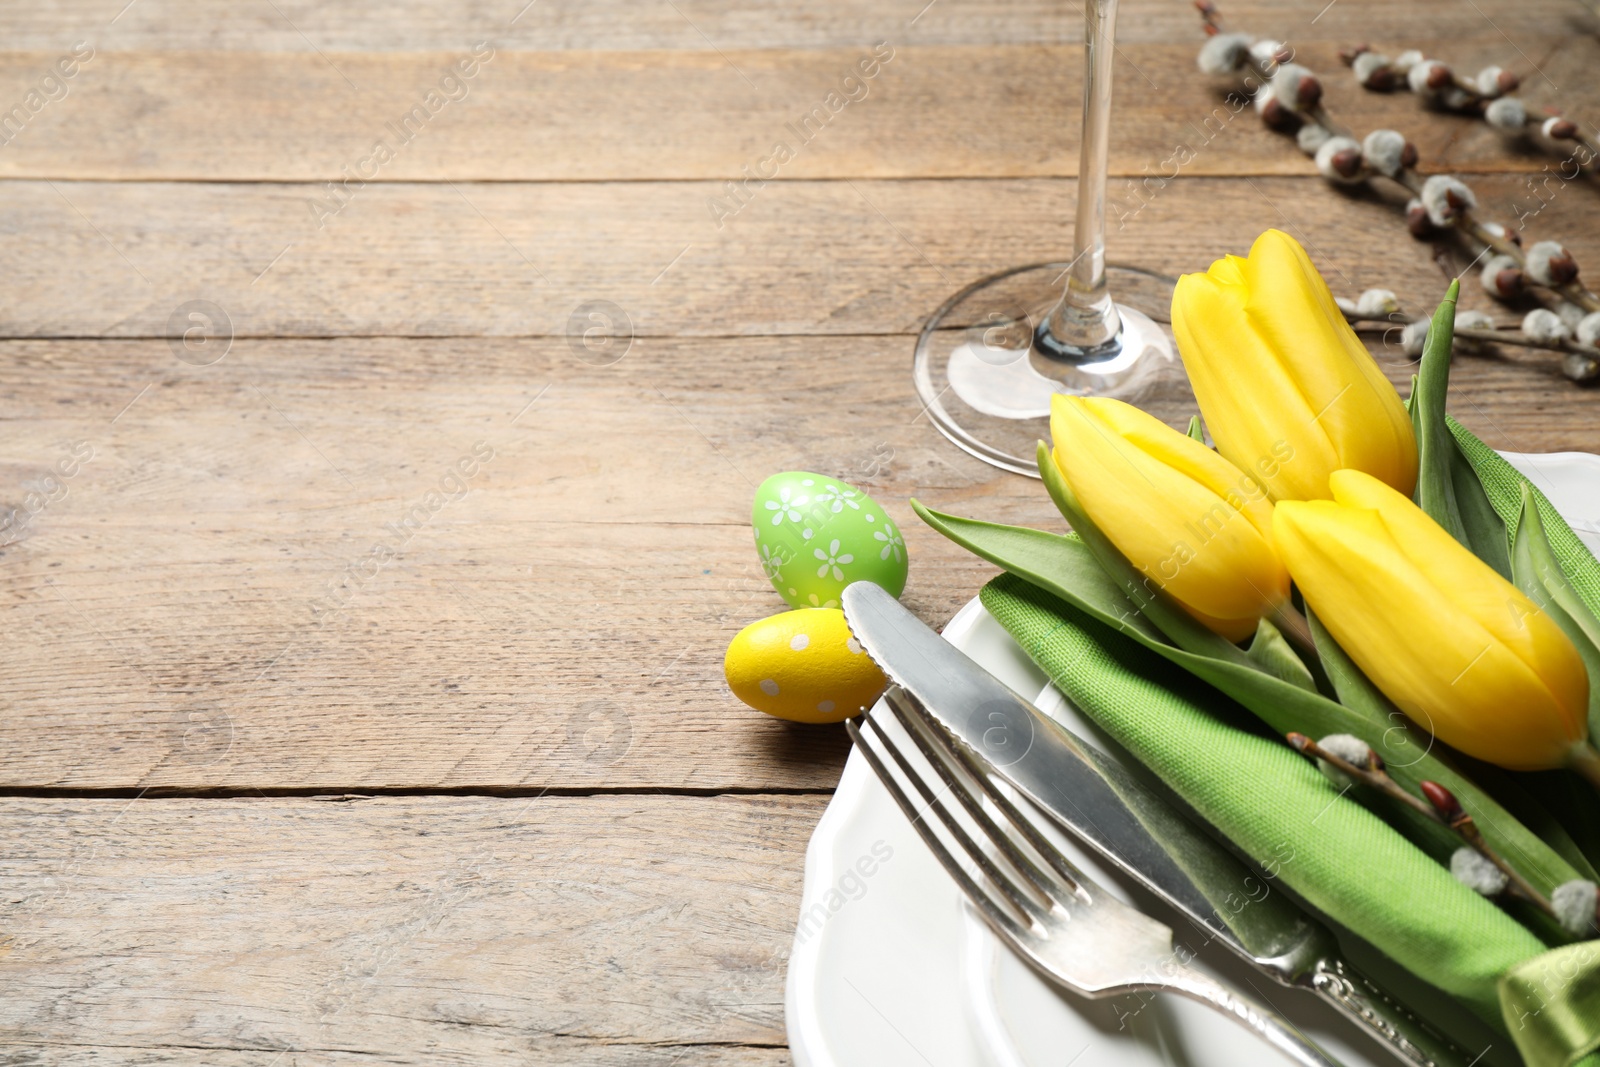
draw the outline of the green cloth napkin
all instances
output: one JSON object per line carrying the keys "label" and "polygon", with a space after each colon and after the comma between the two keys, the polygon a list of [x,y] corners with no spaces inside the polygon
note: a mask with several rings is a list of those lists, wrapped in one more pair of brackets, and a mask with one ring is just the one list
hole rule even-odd
{"label": "green cloth napkin", "polygon": [[1367,808],[1345,796],[1307,760],[1280,741],[1244,727],[1250,717],[1230,699],[1069,604],[1014,575],[1002,574],[982,589],[982,603],[1075,704],[1192,805],[1203,818],[1316,907],[1378,947],[1415,974],[1463,1000],[1491,1025],[1503,1027],[1495,982],[1511,967],[1544,951],[1544,943],[1493,904],[1455,880],[1448,871]]}

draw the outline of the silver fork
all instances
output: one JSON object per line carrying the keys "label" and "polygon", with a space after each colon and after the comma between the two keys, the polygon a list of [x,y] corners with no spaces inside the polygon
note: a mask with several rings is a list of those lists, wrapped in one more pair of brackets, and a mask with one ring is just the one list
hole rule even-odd
{"label": "silver fork", "polygon": [[[1216,1008],[1254,1031],[1296,1063],[1309,1067],[1340,1067],[1279,1014],[1192,967],[1173,948],[1171,928],[1114,898],[1078,870],[993,783],[981,758],[955,743],[910,694],[892,684],[877,707],[846,724],[850,736],[926,844],[1001,940],[1047,978],[1073,993],[1096,999],[1129,993],[1168,990]],[[936,776],[940,785],[937,794],[880,721],[885,704]],[[978,869],[976,878],[924,816],[931,810],[966,861]],[[940,798],[954,797],[967,818],[963,821]],[[921,798],[920,808],[900,781],[902,776]],[[887,754],[901,774],[894,775],[877,749]],[[1013,828],[1004,830],[990,809]]]}

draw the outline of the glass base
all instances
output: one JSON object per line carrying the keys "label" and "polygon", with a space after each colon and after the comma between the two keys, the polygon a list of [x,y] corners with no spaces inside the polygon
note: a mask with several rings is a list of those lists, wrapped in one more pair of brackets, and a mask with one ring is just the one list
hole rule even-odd
{"label": "glass base", "polygon": [[1034,334],[1061,298],[1069,263],[1059,262],[1020,268],[984,279],[957,294],[932,316],[919,335],[914,361],[914,379],[919,398],[934,425],[955,444],[976,457],[1002,469],[1036,477],[1035,442],[1049,439],[1048,410],[1053,394],[1112,397],[1136,405],[1182,431],[1197,409],[1168,326],[1175,279],[1130,267],[1107,266],[1107,280],[1121,319],[1120,345],[1112,356],[1087,363],[1046,356],[1033,345]]}

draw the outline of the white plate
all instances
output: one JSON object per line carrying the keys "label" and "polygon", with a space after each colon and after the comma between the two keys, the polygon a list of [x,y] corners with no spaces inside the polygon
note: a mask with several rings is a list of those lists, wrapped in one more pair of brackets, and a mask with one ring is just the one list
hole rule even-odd
{"label": "white plate", "polygon": [[[1278,1067],[1286,1061],[1244,1029],[1199,1005],[1168,996],[1093,1002],[1058,992],[1002,946],[966,903],[859,755],[852,751],[836,792],[808,844],[800,919],[789,963],[786,994],[788,1036],[796,1067],[1081,1067],[1180,1064],[1189,1067]],[[1102,743],[1097,729],[1070,710],[1038,668],[974,598],[944,628],[944,636],[1018,692],[1039,695],[1036,703],[1089,742]],[[1311,995],[1272,986],[1214,945],[1200,954],[1200,964],[1242,985],[1245,981],[1349,1067],[1392,1067],[1396,1060]],[[1506,456],[1546,494],[1593,551],[1600,552],[1600,457],[1582,453]],[[1108,889],[1172,924],[1182,921],[1123,878],[1064,841],[1072,860]],[[1380,977],[1407,998],[1431,999],[1388,970]],[[1474,1024],[1465,1019],[1451,1031],[1465,1044],[1473,1042]],[[1501,1049],[1494,1049],[1482,1062],[1500,1061]],[[1360,959],[1371,970],[1383,962]]]}

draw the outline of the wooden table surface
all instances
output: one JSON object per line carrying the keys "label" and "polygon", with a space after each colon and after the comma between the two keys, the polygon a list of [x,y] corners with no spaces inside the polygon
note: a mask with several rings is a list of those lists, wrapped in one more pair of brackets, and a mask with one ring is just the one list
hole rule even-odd
{"label": "wooden table surface", "polygon": [[[903,525],[913,564],[905,601],[929,622],[943,622],[992,571],[914,522],[909,498],[1008,522],[1057,522],[1038,483],[993,471],[952,448],[920,416],[908,369],[920,321],[955,289],[1001,268],[1060,257],[1070,242],[1081,74],[1080,8],[1054,0],[842,0],[744,5],[717,0],[406,0],[346,7],[303,0],[57,0],[0,8],[0,110],[21,105],[0,149],[0,496],[5,650],[0,728],[0,1062],[15,1064],[775,1065],[789,1062],[781,999],[806,845],[848,752],[842,727],[793,727],[742,708],[722,685],[721,654],[739,627],[784,607],[762,577],[746,522],[753,486],[774,471],[803,467],[854,480]],[[1231,27],[1294,42],[1352,128],[1400,127],[1421,147],[1424,168],[1466,174],[1490,217],[1510,220],[1560,158],[1505,144],[1480,121],[1425,113],[1412,96],[1363,93],[1335,58],[1341,44],[1418,47],[1469,74],[1492,62],[1523,73],[1527,99],[1600,121],[1596,15],[1575,0],[1244,0],[1223,10]],[[1343,296],[1385,285],[1422,310],[1466,256],[1404,235],[1392,198],[1332,191],[1293,147],[1245,112],[1111,238],[1111,256],[1178,274],[1245,247],[1265,225],[1290,227]],[[1196,138],[1228,85],[1195,72],[1198,20],[1184,0],[1125,0],[1118,54],[1113,194]],[[1600,396],[1565,381],[1543,355],[1457,362],[1455,412],[1497,448],[1600,451]],[[852,103],[732,214],[709,204],[877,48],[893,55]],[[1600,198],[1588,179],[1555,185],[1531,232],[1561,239],[1600,275]],[[586,348],[580,336],[596,307],[632,337]]]}

